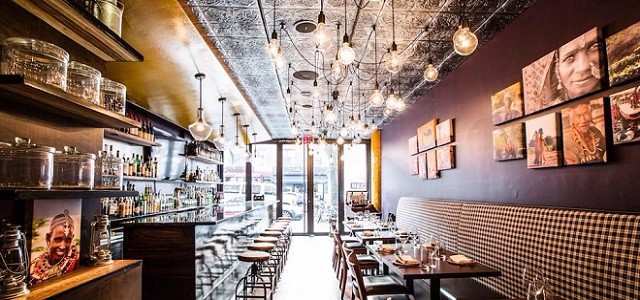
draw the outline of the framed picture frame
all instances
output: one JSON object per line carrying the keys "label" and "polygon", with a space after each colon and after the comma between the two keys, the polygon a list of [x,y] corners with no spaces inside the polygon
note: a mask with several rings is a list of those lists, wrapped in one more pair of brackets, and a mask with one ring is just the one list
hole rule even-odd
{"label": "framed picture frame", "polygon": [[522,159],[525,157],[524,136],[524,123],[517,123],[497,129],[493,131],[493,153],[494,161],[504,161],[509,160]]}
{"label": "framed picture frame", "polygon": [[522,86],[521,82],[517,82],[491,96],[492,114],[492,121],[494,125],[500,124],[523,116],[523,106],[524,104],[522,94]]}
{"label": "framed picture frame", "polygon": [[418,155],[417,154],[418,159],[418,163],[419,177],[422,179],[427,179],[427,168],[426,153],[422,153]]}
{"label": "framed picture frame", "polygon": [[369,204],[368,197],[368,192],[366,191],[349,190],[345,192],[347,196],[346,199],[346,204],[352,207],[361,207],[365,206]]}
{"label": "framed picture frame", "polygon": [[440,175],[437,164],[437,157],[436,152],[435,150],[431,150],[426,152],[427,168],[427,179],[436,179],[440,178]]}
{"label": "framed picture frame", "polygon": [[607,160],[607,149],[605,125],[604,110],[604,98],[599,98],[580,102],[562,109],[563,154],[565,165],[574,165],[600,163],[605,163]]}
{"label": "framed picture frame", "polygon": [[562,165],[562,149],[560,148],[561,130],[559,119],[559,114],[555,113],[551,113],[529,120],[525,122],[526,133],[527,159],[527,167],[531,169],[534,168],[540,168],[557,167]]}
{"label": "framed picture frame", "polygon": [[435,149],[436,155],[437,170],[446,170],[455,168],[455,146],[442,146],[444,147],[439,147]]}
{"label": "framed picture frame", "polygon": [[418,147],[417,138],[417,134],[416,136],[412,136],[412,137],[408,139],[408,146],[409,154],[412,155],[418,153]]}
{"label": "framed picture frame", "polygon": [[609,82],[611,86],[619,84],[640,77],[640,22],[638,22],[612,35],[606,39],[606,48],[608,63]]}
{"label": "framed picture frame", "polygon": [[409,171],[410,175],[414,176],[415,175],[419,175],[419,155],[414,155],[409,157]]}
{"label": "framed picture frame", "polygon": [[436,141],[438,146],[443,145],[450,143],[454,141],[454,132],[453,121],[452,119],[448,119],[444,121],[437,124],[436,131],[436,137],[437,135]]}
{"label": "framed picture frame", "polygon": [[418,152],[422,152],[435,147],[436,145],[436,133],[437,119],[432,119],[417,129],[418,147]]}
{"label": "framed picture frame", "polygon": [[609,96],[610,104],[610,109],[612,124],[612,128],[613,144],[622,144],[640,141],[640,85]]}

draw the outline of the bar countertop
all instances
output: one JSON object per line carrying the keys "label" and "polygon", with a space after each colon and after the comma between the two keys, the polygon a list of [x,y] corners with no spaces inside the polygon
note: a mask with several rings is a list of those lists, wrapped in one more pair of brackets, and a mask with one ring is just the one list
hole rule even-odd
{"label": "bar countertop", "polygon": [[[205,225],[214,225],[243,216],[248,213],[276,204],[279,201],[255,201],[245,202],[244,210],[239,205],[228,205],[222,204],[190,211],[164,214],[155,216],[143,217],[136,219],[122,222],[121,225],[126,227],[137,226],[147,226],[180,225],[184,226]],[[222,218],[218,218],[216,211],[217,206],[224,207],[224,214]]]}

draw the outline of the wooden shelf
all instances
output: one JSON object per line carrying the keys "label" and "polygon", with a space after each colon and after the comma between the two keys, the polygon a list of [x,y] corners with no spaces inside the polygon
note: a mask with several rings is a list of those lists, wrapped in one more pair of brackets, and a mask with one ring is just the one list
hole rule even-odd
{"label": "wooden shelf", "polygon": [[40,299],[47,299],[64,293],[80,287],[86,284],[114,273],[121,271],[126,272],[131,269],[141,267],[142,261],[140,260],[114,260],[113,264],[102,266],[88,267],[81,267],[74,271],[53,279],[41,283],[29,288],[30,292],[25,299],[31,300]]}
{"label": "wooden shelf", "polygon": [[119,131],[115,129],[109,128],[104,129],[104,136],[107,138],[120,141],[127,143],[131,145],[143,146],[156,147],[161,147],[161,144],[156,142],[147,140],[130,134]]}
{"label": "wooden shelf", "polygon": [[13,199],[23,200],[34,199],[75,199],[113,197],[124,197],[139,196],[137,191],[104,190],[38,190],[16,189],[7,189],[5,190],[0,190],[0,199],[4,200]]}
{"label": "wooden shelf", "polygon": [[211,204],[213,205],[205,205],[190,207],[176,209],[168,211],[152,213],[147,214],[143,215],[124,217],[120,218],[114,217],[110,217],[110,221],[113,222],[118,222],[132,220],[142,218],[155,216],[173,213],[176,213],[190,211],[209,207],[218,206],[215,204]]}
{"label": "wooden shelf", "polygon": [[209,164],[220,165],[224,164],[223,162],[205,157],[201,156],[191,155],[179,154],[180,156],[184,156],[190,159],[201,162]]}
{"label": "wooden shelf", "polygon": [[149,177],[129,176],[123,176],[123,180],[134,181],[160,182],[173,183],[190,183],[195,184],[210,185],[219,184],[222,182],[200,181],[186,181],[182,179],[165,179]]}
{"label": "wooden shelf", "polygon": [[97,56],[106,61],[143,61],[143,56],[114,32],[93,16],[81,5],[73,0],[12,0],[12,1],[48,24]]}
{"label": "wooden shelf", "polygon": [[109,128],[124,128],[141,127],[141,123],[75,96],[69,94],[55,87],[37,83],[25,78],[20,75],[0,75],[0,96],[5,99],[36,108],[41,109],[66,117],[72,118],[83,123],[96,127]]}

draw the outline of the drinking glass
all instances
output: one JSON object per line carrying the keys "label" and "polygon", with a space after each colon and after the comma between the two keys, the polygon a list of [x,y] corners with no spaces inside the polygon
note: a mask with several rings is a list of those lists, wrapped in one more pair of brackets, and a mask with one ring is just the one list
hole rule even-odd
{"label": "drinking glass", "polygon": [[530,269],[524,268],[522,274],[522,280],[526,290],[526,300],[554,300],[554,297],[548,285],[547,279],[543,274],[541,270],[537,269]]}
{"label": "drinking glass", "polygon": [[416,248],[419,244],[419,235],[418,230],[416,226],[411,226],[409,232],[410,238],[412,242],[413,247]]}
{"label": "drinking glass", "polygon": [[427,248],[429,257],[429,266],[431,269],[435,269],[437,267],[437,263],[439,259],[439,247],[430,247],[432,248]]}
{"label": "drinking glass", "polygon": [[403,253],[406,253],[405,246],[406,242],[407,243],[409,235],[407,234],[399,234],[398,237],[398,239],[401,243],[401,248]]}

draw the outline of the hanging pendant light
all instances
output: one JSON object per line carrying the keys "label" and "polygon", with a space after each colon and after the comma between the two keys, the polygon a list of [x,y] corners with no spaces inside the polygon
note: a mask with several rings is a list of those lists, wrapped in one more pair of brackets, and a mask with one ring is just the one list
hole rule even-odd
{"label": "hanging pendant light", "polygon": [[192,124],[188,126],[188,128],[193,138],[197,141],[203,141],[208,138],[212,131],[212,127],[205,121],[203,117],[202,98],[202,81],[206,76],[202,73],[198,73],[194,76],[199,80],[200,90],[199,102],[198,115],[198,120]]}
{"label": "hanging pendant light", "polygon": [[318,20],[316,26],[316,28],[313,33],[315,44],[318,49],[325,49],[329,43],[329,31],[326,25],[325,20],[325,15],[323,11],[323,1],[321,0],[321,5],[320,12],[318,16]]}
{"label": "hanging pendant light", "polygon": [[438,79],[438,71],[433,64],[431,57],[428,58],[427,66],[424,71],[423,75],[425,80],[429,82],[432,82]]}
{"label": "hanging pendant light", "polygon": [[[384,97],[381,92],[378,81],[378,69],[379,65],[376,63],[375,71],[375,81],[374,90],[369,99],[370,105],[376,108],[381,107],[384,103]],[[376,25],[373,25],[372,28],[374,32],[374,61],[377,62],[378,57],[377,52],[377,36]]]}
{"label": "hanging pendant light", "polygon": [[355,52],[351,46],[349,37],[347,33],[347,19],[346,0],[344,1],[345,23],[345,33],[343,37],[343,42],[341,47],[338,53],[338,59],[340,63],[346,66],[352,64],[355,59]]}
{"label": "hanging pendant light", "polygon": [[214,139],[214,142],[221,146],[223,146],[219,148],[223,148],[226,141],[225,139],[224,128],[224,103],[227,99],[225,97],[221,97],[217,100],[221,103],[221,123],[218,136]]}
{"label": "hanging pendant light", "polygon": [[272,59],[277,60],[280,55],[281,51],[280,46],[278,39],[278,35],[276,31],[276,0],[274,0],[273,19],[273,29],[270,42],[267,45],[267,50],[270,55]]}
{"label": "hanging pendant light", "polygon": [[395,41],[395,17],[394,0],[391,0],[392,12],[392,38],[393,38],[391,46],[389,50],[389,56],[385,63],[385,68],[391,73],[396,74],[401,70],[404,63],[404,59],[403,58],[398,51],[396,42]]}
{"label": "hanging pendant light", "polygon": [[395,110],[398,102],[398,99],[394,92],[393,88],[391,86],[389,93],[389,95],[386,101],[386,109],[393,110]]}
{"label": "hanging pendant light", "polygon": [[345,141],[344,140],[342,136],[340,136],[336,139],[336,143],[340,145],[344,144]]}
{"label": "hanging pendant light", "polygon": [[334,124],[336,123],[338,119],[335,109],[332,105],[328,105],[326,109],[327,112],[326,115],[325,121],[329,124]]}
{"label": "hanging pendant light", "polygon": [[373,132],[378,129],[378,127],[374,120],[372,119],[370,124],[369,127],[371,132]]}
{"label": "hanging pendant light", "polygon": [[478,45],[478,39],[476,35],[469,29],[468,19],[465,14],[465,9],[466,3],[462,2],[460,18],[460,24],[457,31],[453,34],[454,51],[458,54],[463,56],[467,56],[473,53],[476,49]]}

